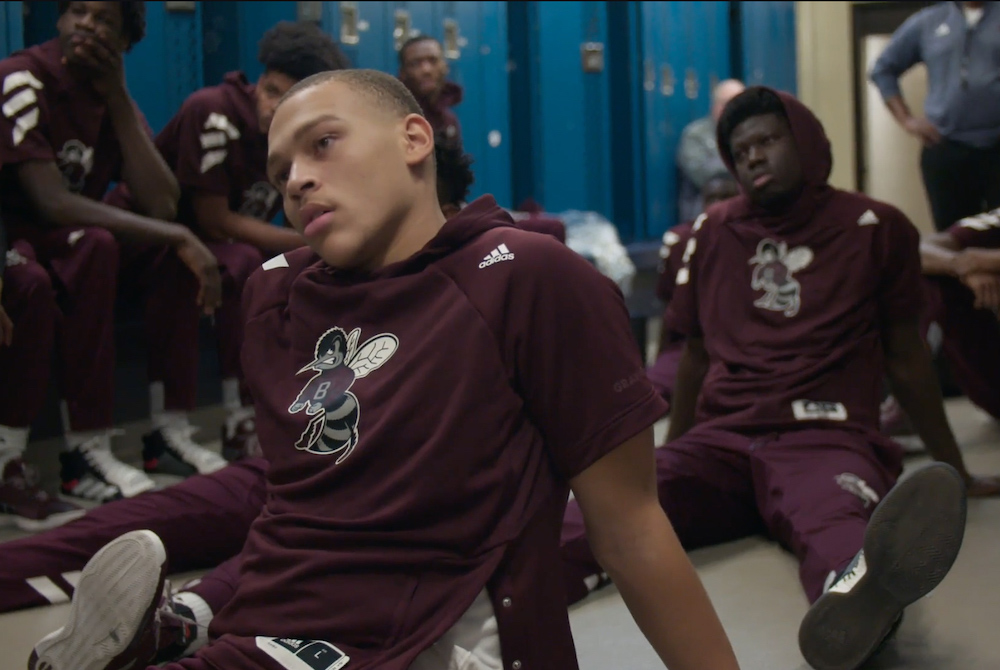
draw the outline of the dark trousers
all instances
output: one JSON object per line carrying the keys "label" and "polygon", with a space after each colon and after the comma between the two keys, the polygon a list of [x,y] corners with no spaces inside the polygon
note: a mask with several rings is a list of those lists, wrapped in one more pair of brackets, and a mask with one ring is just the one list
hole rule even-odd
{"label": "dark trousers", "polygon": [[936,229],[942,231],[963,218],[1000,207],[1000,144],[986,149],[977,148],[949,140],[944,140],[937,145],[924,147],[921,157],[921,170]]}

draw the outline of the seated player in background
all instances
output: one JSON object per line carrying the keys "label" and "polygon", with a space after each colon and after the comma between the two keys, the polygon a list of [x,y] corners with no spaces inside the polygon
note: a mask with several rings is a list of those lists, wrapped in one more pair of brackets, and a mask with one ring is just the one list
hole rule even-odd
{"label": "seated player in background", "polygon": [[[712,207],[695,221],[666,319],[687,340],[679,365],[667,443],[657,451],[659,499],[686,549],[715,544],[754,534],[767,534],[797,555],[803,587],[812,607],[800,626],[799,645],[806,660],[818,670],[853,670],[869,658],[900,622],[904,608],[932,590],[947,574],[961,547],[965,525],[966,494],[981,496],[1000,493],[998,479],[971,476],[947,421],[936,376],[917,327],[921,308],[919,236],[912,224],[893,206],[828,185],[833,154],[821,123],[808,108],[788,94],[754,86],[733,99],[722,114],[717,134],[721,155],[741,186],[742,195]],[[901,403],[918,419],[917,427],[937,462],[896,483],[902,469],[900,447],[877,430],[883,376],[887,374]],[[570,601],[579,599],[602,580],[600,561],[590,555],[587,534],[574,500],[567,511],[562,540]]]}
{"label": "seated player in background", "polygon": [[[670,328],[666,315],[674,290],[677,273],[683,265],[683,260],[694,221],[688,221],[673,227],[664,234],[660,253],[661,261],[657,286],[657,296],[664,305],[664,317],[661,321],[660,338],[657,359],[647,370],[647,374],[654,387],[667,402],[671,402],[677,374],[677,367],[684,348],[684,338]],[[736,196],[739,192],[737,183],[730,174],[726,173],[708,178],[702,190],[702,199],[706,212],[712,205]]]}
{"label": "seated player in background", "polygon": [[[223,454],[232,461],[256,450],[252,405],[243,388],[239,356],[242,331],[240,308],[242,289],[248,277],[267,257],[305,245],[301,235],[290,228],[269,223],[281,209],[281,196],[266,180],[267,132],[277,101],[295,82],[319,72],[350,67],[336,43],[315,24],[280,22],[265,33],[258,44],[258,59],[264,70],[255,84],[250,83],[243,72],[229,72],[222,83],[193,92],[156,138],[156,145],[178,180],[181,189],[177,220],[198,234],[218,258],[222,274],[223,299],[214,321],[218,340],[224,407],[229,411],[222,430]],[[151,312],[147,331],[169,333],[168,341],[150,349],[149,370],[153,431],[143,437],[146,471],[185,475],[206,471],[206,464],[216,464],[220,456],[196,444],[187,414],[195,408],[198,373],[198,311],[193,309]],[[108,201],[123,207],[135,207],[127,187],[110,194]]]}
{"label": "seated player in background", "polygon": [[[580,257],[547,236],[520,232],[490,197],[479,198],[447,223],[438,203],[431,128],[411,94],[395,78],[371,70],[346,70],[313,77],[290,89],[276,111],[269,135],[269,176],[282,192],[287,216],[310,246],[268,260],[247,284],[244,362],[268,470],[268,498],[247,539],[235,595],[212,621],[212,639],[197,654],[167,668],[286,667],[279,659],[304,648],[364,669],[442,668],[470,656],[485,663],[566,669],[577,667],[561,583],[550,576],[559,569],[558,528],[571,486],[585,512],[590,536],[646,636],[672,670],[737,668],[736,660],[703,588],[655,499],[651,426],[666,409],[645,378],[620,291]],[[59,668],[81,660],[71,650],[86,648],[93,666],[127,652],[131,643],[76,647],[84,628],[72,623],[38,643],[29,666]],[[148,533],[132,537],[156,563],[153,583],[132,591],[135,617],[154,607],[165,558]],[[119,596],[83,576],[70,619],[93,606],[106,611]],[[482,267],[502,243],[510,258]],[[578,365],[595,346],[604,354],[589,366]],[[554,341],[565,355],[551,356]]]}
{"label": "seated player in background", "polygon": [[[148,125],[127,92],[122,63],[123,53],[142,38],[145,31],[145,5],[141,2],[59,2],[58,37],[0,60],[3,112],[0,118],[0,207],[17,260],[9,270],[30,283],[31,299],[38,301],[19,325],[14,345],[0,349],[0,458],[3,462],[0,496],[7,497],[8,488],[37,491],[30,477],[24,477],[21,457],[27,446],[30,426],[42,409],[49,381],[51,345],[56,347],[67,451],[61,454],[61,493],[97,503],[154,489],[154,482],[140,470],[118,460],[112,453],[115,360],[113,323],[119,266],[118,238],[150,247],[141,264],[143,278],[155,283],[171,302],[165,307],[151,299],[149,307],[213,311],[220,301],[217,260],[187,227],[166,221],[174,217],[179,192],[177,182],[155,148]],[[15,520],[42,527],[63,518],[64,506],[52,499],[41,506],[29,495],[8,507]],[[114,181],[126,182],[136,195],[138,213],[125,212],[99,202]],[[191,289],[183,293],[175,284],[186,283]]]}

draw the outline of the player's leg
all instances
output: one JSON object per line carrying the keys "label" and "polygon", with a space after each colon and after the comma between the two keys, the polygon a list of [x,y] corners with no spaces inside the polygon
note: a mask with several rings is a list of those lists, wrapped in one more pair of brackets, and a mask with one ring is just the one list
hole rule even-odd
{"label": "player's leg", "polygon": [[[756,509],[747,450],[749,440],[730,433],[695,428],[683,437],[656,450],[656,463],[659,500],[681,543],[687,550],[721,543],[765,531]],[[575,500],[570,502],[565,515],[561,537],[561,549],[569,604],[576,602],[607,581],[587,541],[582,514]]]}
{"label": "player's leg", "polygon": [[172,571],[185,571],[212,567],[237,554],[243,546],[251,523],[257,516],[264,502],[266,462],[262,459],[247,459],[210,475],[192,477],[174,486],[94,508],[77,521],[41,534],[0,544],[0,612],[67,601],[73,593],[79,572],[103,545],[128,532],[141,529],[152,530],[166,547]]}
{"label": "player's leg", "polygon": [[122,282],[132,287],[145,304],[145,321],[152,430],[143,437],[143,458],[145,472],[179,475],[209,474],[223,468],[227,463],[218,453],[200,445],[194,438],[197,429],[190,424],[189,413],[195,408],[198,376],[200,308],[197,304],[197,279],[171,249],[162,246],[127,244],[122,247]]}
{"label": "player's leg", "polygon": [[881,435],[828,430],[807,430],[784,434],[759,445],[752,458],[759,507],[773,537],[792,550],[800,560],[800,576],[810,602],[814,604],[800,626],[799,645],[807,661],[818,670],[852,670],[871,657],[899,623],[904,608],[930,591],[942,580],[957,556],[964,530],[965,503],[964,484],[951,467],[940,464],[930,465],[893,487],[901,457],[899,447]]}
{"label": "player's leg", "polygon": [[256,435],[252,403],[244,383],[240,358],[242,343],[243,326],[241,313],[243,288],[250,275],[261,266],[264,260],[263,254],[256,248],[246,244],[235,243],[209,243],[209,247],[218,259],[223,279],[223,303],[216,313],[215,323],[219,346],[220,366],[223,379],[223,400],[228,413],[223,432],[223,453],[230,461],[255,453]]}
{"label": "player's leg", "polygon": [[942,335],[942,350],[955,381],[971,402],[1000,421],[1000,320],[989,310],[975,309],[973,293],[954,278],[934,277],[926,281],[928,303],[931,307],[934,320],[940,327]]}
{"label": "player's leg", "polygon": [[979,162],[974,149],[955,142],[944,140],[934,146],[924,146],[921,156],[921,173],[930,205],[936,230],[943,231],[960,219],[982,212],[981,193],[978,174]]}
{"label": "player's leg", "polygon": [[0,345],[0,522],[12,522],[24,530],[37,531],[57,526],[83,515],[85,511],[40,490],[32,468],[22,460],[28,444],[30,426],[41,411],[50,379],[51,364],[58,311],[49,274],[35,260],[33,249],[25,241],[13,243],[4,277],[2,306],[15,326],[11,346]]}
{"label": "player's leg", "polygon": [[108,231],[98,228],[59,228],[40,237],[34,244],[39,259],[52,273],[63,318],[56,337],[67,449],[60,457],[63,494],[93,501],[104,502],[121,497],[130,497],[155,488],[154,482],[141,471],[118,460],[111,451],[111,439],[113,435],[114,317],[119,259],[117,242]]}

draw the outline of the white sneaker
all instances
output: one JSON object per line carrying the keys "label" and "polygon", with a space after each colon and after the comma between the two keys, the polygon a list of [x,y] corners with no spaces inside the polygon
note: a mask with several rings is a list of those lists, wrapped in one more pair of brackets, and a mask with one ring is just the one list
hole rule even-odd
{"label": "white sneaker", "polygon": [[102,502],[119,497],[129,498],[157,488],[155,482],[140,470],[122,462],[113,455],[110,444],[112,436],[122,434],[122,431],[107,431],[60,455],[62,466],[62,490],[64,494],[95,501]]}

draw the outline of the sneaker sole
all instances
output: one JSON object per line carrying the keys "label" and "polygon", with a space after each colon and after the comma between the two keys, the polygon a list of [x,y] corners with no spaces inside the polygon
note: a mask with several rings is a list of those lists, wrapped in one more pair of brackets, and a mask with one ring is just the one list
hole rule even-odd
{"label": "sneaker sole", "polygon": [[965,484],[955,469],[942,463],[935,463],[921,469],[895,486],[873,513],[866,530],[864,544],[867,572],[847,594],[828,593],[819,598],[802,621],[799,633],[799,647],[806,661],[817,670],[855,670],[876,651],[905,607],[929,593],[940,584],[956,560],[963,540],[966,517]]}
{"label": "sneaker sole", "polygon": [[28,663],[28,670],[113,670],[128,667],[134,662],[132,645],[137,641],[137,634],[149,625],[163,589],[166,569],[166,552],[159,538],[151,531],[141,530],[127,533],[105,546],[92,557],[83,570],[73,598],[67,622],[64,626],[45,637],[35,645]]}

